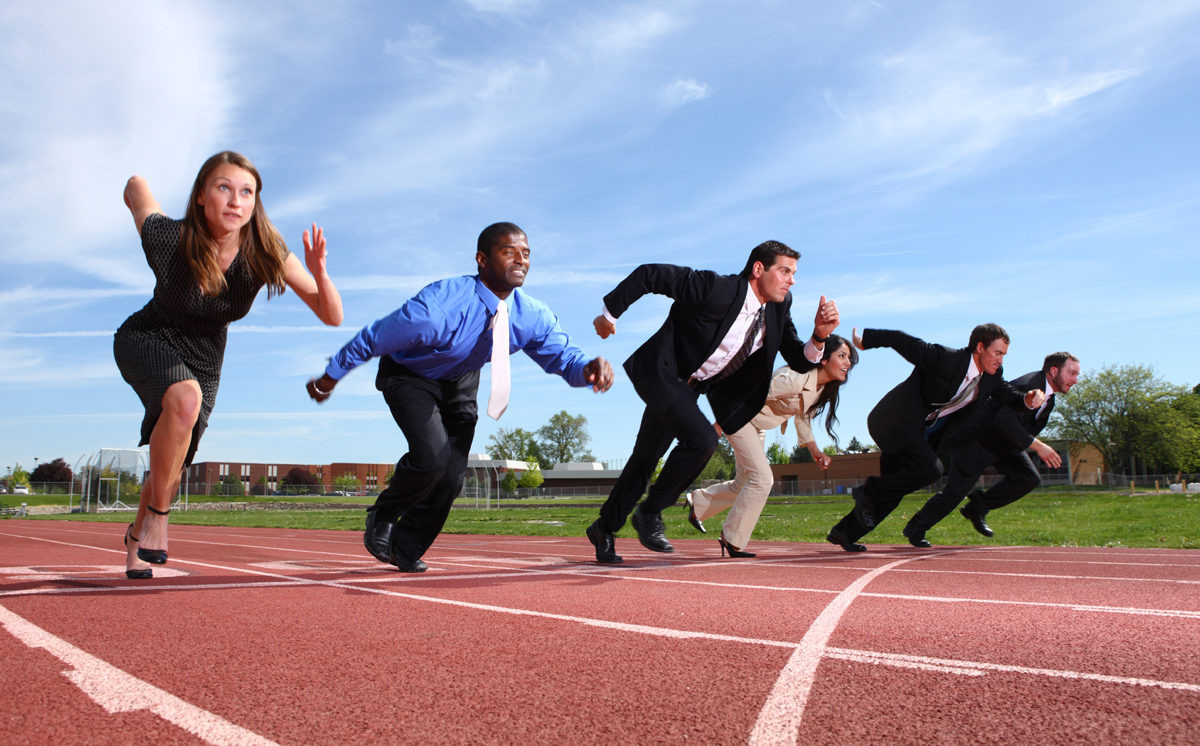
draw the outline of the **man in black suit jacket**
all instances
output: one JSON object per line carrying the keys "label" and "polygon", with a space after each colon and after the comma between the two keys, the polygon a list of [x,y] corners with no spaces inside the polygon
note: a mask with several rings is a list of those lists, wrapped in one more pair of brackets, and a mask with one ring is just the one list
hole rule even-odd
{"label": "man in black suit jacket", "polygon": [[[800,340],[790,317],[791,288],[799,253],[778,241],[767,241],[754,248],[741,274],[728,275],[665,264],[646,264],[637,268],[604,298],[604,313],[593,322],[602,339],[615,333],[615,319],[646,293],[665,295],[674,301],[661,328],[623,364],[633,386],[646,405],[632,453],[595,522],[586,529],[600,563],[613,564],[623,561],[616,553],[614,536],[633,512],[632,523],[643,546],[657,552],[674,551],[664,534],[661,511],[673,504],[700,473],[717,447],[718,436],[696,402],[699,395],[706,393],[719,427],[730,433],[745,425],[765,403],[777,350],[791,366],[806,370],[819,363],[825,337],[838,325],[837,305],[821,297],[811,342]],[[658,462],[675,440],[679,440],[640,506],[634,511]]]}
{"label": "man in black suit jacket", "polygon": [[[865,551],[866,547],[857,541],[895,509],[904,496],[939,479],[942,468],[935,452],[946,432],[953,439],[971,437],[966,428],[955,426],[969,419],[971,409],[992,396],[1005,405],[1023,396],[1003,380],[1001,363],[1009,347],[1009,335],[997,324],[982,324],[974,328],[967,347],[958,350],[924,341],[899,331],[865,329],[861,337],[854,331],[853,342],[860,350],[890,346],[915,367],[909,377],[891,390],[877,403],[868,416],[868,430],[881,451],[880,476],[873,476],[852,490],[856,507],[831,530],[826,539],[848,551]],[[1027,400],[1038,405],[1042,402],[1031,393]]]}
{"label": "man in black suit jacket", "polygon": [[1061,467],[1062,459],[1055,450],[1037,438],[1045,426],[1054,407],[1056,395],[1066,394],[1077,381],[1080,373],[1079,359],[1067,352],[1057,352],[1047,356],[1042,369],[1022,376],[1009,383],[1022,393],[1042,388],[1046,394],[1045,402],[1037,409],[1028,409],[1020,405],[1002,405],[993,399],[980,409],[980,424],[975,430],[979,435],[952,446],[949,476],[945,488],[931,498],[912,518],[903,532],[914,546],[927,547],[926,532],[951,512],[968,493],[988,466],[994,466],[1003,476],[1003,480],[987,491],[975,490],[961,512],[982,535],[991,537],[993,532],[985,520],[988,511],[1014,502],[1038,487],[1042,480],[1026,451],[1032,449],[1051,468]]}

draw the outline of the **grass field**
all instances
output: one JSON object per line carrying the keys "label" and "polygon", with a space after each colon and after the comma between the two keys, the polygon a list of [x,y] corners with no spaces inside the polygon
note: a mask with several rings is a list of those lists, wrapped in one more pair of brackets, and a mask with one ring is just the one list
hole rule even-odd
{"label": "grass field", "polygon": [[[996,545],[1200,548],[1200,495],[1188,495],[1047,489],[1032,494],[987,516],[996,536],[989,539],[976,533],[956,511],[926,534],[934,545]],[[459,500],[444,529],[449,533],[583,537],[585,527],[595,519],[601,499],[573,498],[569,500],[507,501],[502,508],[475,508],[475,500]],[[360,509],[302,509],[304,503],[370,504],[374,498],[264,498],[257,501],[297,503],[296,509],[247,510],[239,509],[174,510],[171,523],[232,526],[362,530],[364,515]],[[768,503],[753,535],[756,540],[822,542],[827,532],[852,506],[850,499],[840,498],[772,498]],[[909,498],[878,528],[864,539],[868,543],[904,543],[900,530],[929,494],[919,493]],[[668,538],[702,538],[686,521],[682,502],[664,513]],[[34,515],[31,520],[125,521],[132,515],[123,513]],[[715,546],[720,527],[720,516],[705,523]],[[628,525],[617,536],[635,536]],[[66,504],[62,496],[48,496],[60,499],[46,504]]]}

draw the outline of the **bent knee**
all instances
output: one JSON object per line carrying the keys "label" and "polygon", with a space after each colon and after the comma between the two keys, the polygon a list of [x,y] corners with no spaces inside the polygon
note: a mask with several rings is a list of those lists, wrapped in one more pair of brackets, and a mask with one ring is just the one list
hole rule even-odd
{"label": "bent knee", "polygon": [[162,410],[164,415],[190,427],[196,422],[200,414],[203,397],[199,384],[195,380],[179,381],[170,386],[165,393],[162,400]]}
{"label": "bent knee", "polygon": [[935,461],[934,463],[926,465],[922,470],[920,474],[920,481],[926,485],[931,484],[939,480],[943,474],[943,469],[940,461]]}

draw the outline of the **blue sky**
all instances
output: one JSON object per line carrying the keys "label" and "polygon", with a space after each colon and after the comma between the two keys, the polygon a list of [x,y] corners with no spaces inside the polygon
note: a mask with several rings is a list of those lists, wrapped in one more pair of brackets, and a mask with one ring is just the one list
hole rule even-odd
{"label": "blue sky", "polygon": [[[579,3],[544,0],[463,0],[446,2],[248,3],[6,3],[1,10],[0,254],[7,269],[0,293],[0,466],[62,457],[72,464],[101,447],[135,447],[142,408],[112,362],[111,332],[151,294],[153,281],[120,194],[130,174],[144,175],[168,214],[180,218],[194,174],[206,157],[226,147],[246,153],[264,174],[263,204],[294,250],[313,220],[327,230],[330,271],[344,298],[346,321],[326,330],[292,293],[256,305],[231,331],[220,393],[198,461],[393,462],[406,448],[374,385],[374,364],[352,372],[323,407],[310,402],[302,386],[346,340],[436,278],[474,272],[474,239],[486,224],[509,219],[527,230],[534,257],[525,290],[547,302],[583,349],[619,365],[663,320],[668,302],[646,297],[621,318],[616,337],[601,341],[591,328],[604,294],[635,265],[659,261],[736,273],[754,244],[779,239],[803,252],[793,308],[798,328],[808,329],[820,294],[837,299],[847,335],[852,326],[901,329],[931,341],[962,346],[974,324],[994,320],[1013,336],[1005,371],[1012,377],[1039,367],[1045,353],[1066,348],[1081,357],[1085,373],[1109,364],[1148,363],[1173,384],[1200,381],[1199,209],[1200,2],[695,2]],[[606,461],[627,457],[643,407],[622,373],[607,395],[569,388],[522,356],[514,362],[512,403],[500,423],[481,417],[475,452],[498,427],[536,429],[560,409],[587,416],[594,455]],[[877,349],[865,353],[842,397],[840,436],[868,441],[866,413],[909,370],[896,353]]]}

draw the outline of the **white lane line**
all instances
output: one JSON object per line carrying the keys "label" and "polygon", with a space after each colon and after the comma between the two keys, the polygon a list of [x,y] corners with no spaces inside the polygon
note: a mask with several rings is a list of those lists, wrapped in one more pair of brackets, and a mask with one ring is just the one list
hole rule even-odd
{"label": "white lane line", "polygon": [[999,672],[1093,681],[1117,684],[1189,691],[1200,693],[1200,684],[1192,683],[1164,681],[1134,677],[1126,677],[1084,672],[1070,671],[981,662],[943,659],[921,656],[886,653],[830,647],[826,649],[826,657],[863,663],[925,669],[967,675],[980,676],[990,672]]}
{"label": "white lane line", "polygon": [[257,744],[268,745],[275,742],[193,705],[127,673],[55,636],[0,605],[0,622],[11,634],[30,648],[43,648],[71,668],[62,674],[109,714],[115,713],[147,710],[210,744],[227,745]]}
{"label": "white lane line", "polygon": [[[694,585],[732,589],[803,593],[839,594],[841,590],[788,586],[775,586],[649,577],[643,574],[685,567],[710,567],[710,563],[617,568],[596,566],[587,569],[567,559],[555,558],[567,563],[574,569],[513,568],[511,572],[491,572],[449,575],[438,571],[440,566],[484,567],[490,569],[494,567],[490,559],[480,565],[448,559],[439,560],[429,574],[403,575],[380,569],[381,575],[374,575],[373,568],[382,567],[379,563],[357,560],[341,560],[347,564],[358,564],[369,577],[353,577],[342,581],[354,584],[420,582],[442,577],[458,580],[507,578],[531,574],[564,575],[587,577],[602,576],[626,581]],[[949,597],[894,593],[862,592],[863,597],[938,603],[960,603],[1021,606],[1144,616],[1159,616],[1188,619],[1200,618],[1200,611],[1192,610],[1105,606],[1090,604],[962,597]],[[36,588],[0,592],[0,597],[14,596],[136,592],[152,586],[122,584],[102,587]],[[230,584],[153,585],[156,590],[190,590],[288,586],[308,582],[289,575],[278,575],[285,581]],[[323,572],[315,567],[297,568],[297,560],[252,564],[267,569]],[[124,553],[116,550],[35,537],[39,541],[108,552]],[[1104,577],[1084,576],[1056,576],[1062,579],[1081,580],[1108,580]],[[892,572],[925,572],[900,567]],[[917,558],[907,558],[894,565]],[[187,564],[186,559],[173,562]]]}
{"label": "white lane line", "polygon": [[[307,579],[244,568],[189,561],[181,563],[228,572],[248,574],[272,579],[273,581],[241,584],[245,587],[260,587],[266,585],[328,587],[487,612],[560,621],[615,631],[674,639],[696,639],[792,649],[793,653],[777,682],[763,711],[772,706],[774,725],[782,725],[791,736],[787,743],[795,743],[800,720],[820,658],[830,652],[824,646],[842,614],[857,592],[875,577],[911,559],[905,558],[874,570],[858,580],[830,603],[809,629],[798,648],[794,641],[782,641],[659,627],[434,597],[366,586],[353,582]],[[927,658],[898,656],[834,649],[841,655],[856,653],[863,656],[874,655],[874,661],[966,675],[967,670],[992,670],[1158,687],[1169,689],[1200,690],[1200,684],[1183,683],[1075,672]],[[765,729],[753,743],[775,743],[769,728]],[[546,574],[550,571],[520,570],[513,575]],[[797,697],[801,692],[794,684],[804,683],[803,699]],[[206,586],[179,586],[188,590],[198,590]],[[419,581],[421,576],[411,576],[402,580]],[[446,575],[447,579],[457,579],[462,576]],[[139,590],[145,586],[131,586],[130,590]]]}
{"label": "white lane line", "polygon": [[844,612],[867,584],[892,568],[910,560],[902,559],[868,572],[852,583],[826,606],[809,627],[801,641],[783,668],[759,713],[748,740],[751,746],[767,744],[796,744],[800,724],[819,662],[824,655],[827,642]]}

